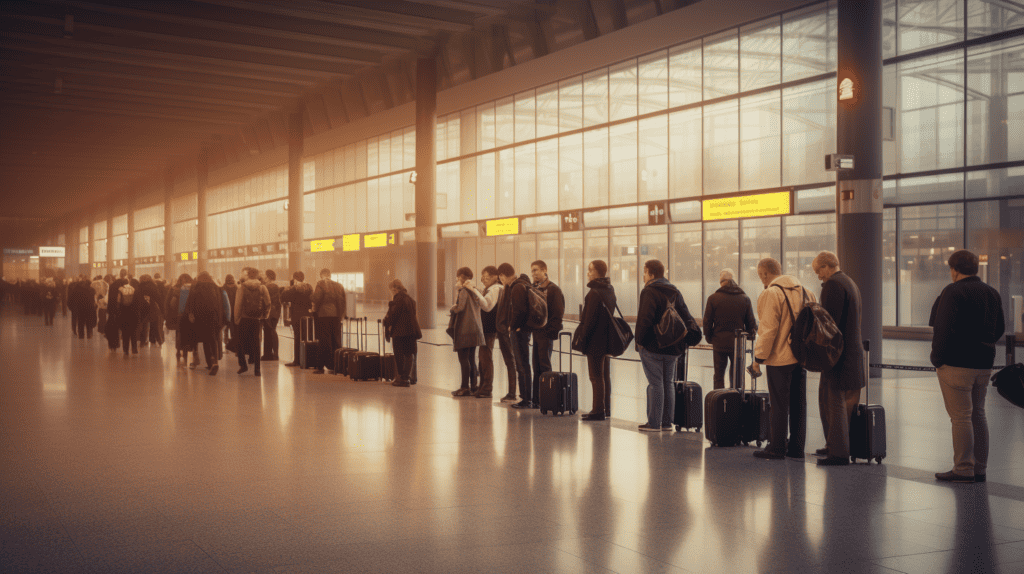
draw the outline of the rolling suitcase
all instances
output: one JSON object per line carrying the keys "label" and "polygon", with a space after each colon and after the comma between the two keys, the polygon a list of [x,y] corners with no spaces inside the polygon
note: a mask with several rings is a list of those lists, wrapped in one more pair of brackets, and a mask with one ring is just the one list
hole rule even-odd
{"label": "rolling suitcase", "polygon": [[[358,351],[358,348],[352,346],[352,320],[347,318],[345,320],[349,329],[345,330],[343,333],[346,346],[341,347],[334,352],[334,369],[335,374],[348,375],[348,363],[350,354]],[[358,329],[358,322],[356,326]]]}
{"label": "rolling suitcase", "polygon": [[695,382],[687,381],[688,369],[688,357],[689,349],[688,347],[677,363],[677,379],[675,383],[675,391],[674,424],[677,431],[684,429],[694,429],[699,433],[703,425],[703,395],[701,386]]}
{"label": "rolling suitcase", "polygon": [[382,321],[378,318],[378,334],[379,352],[381,356],[381,379],[388,381],[394,381],[397,375],[397,371],[394,353],[386,353],[382,325]]}
{"label": "rolling suitcase", "polygon": [[880,464],[886,455],[886,425],[884,408],[880,405],[871,405],[869,399],[870,376],[869,341],[864,341],[865,359],[865,373],[868,380],[865,389],[865,403],[856,406],[850,420],[850,431],[849,435],[851,459],[854,463],[859,459],[864,459],[869,463],[873,459]]}
{"label": "rolling suitcase", "polygon": [[578,381],[577,376],[572,370],[572,356],[570,351],[569,364],[569,372],[562,372],[562,357],[564,353],[562,347],[562,336],[569,336],[571,341],[572,332],[566,332],[559,333],[559,371],[551,371],[543,373],[540,379],[538,400],[541,414],[551,413],[560,415],[565,413],[574,414],[578,411]]}
{"label": "rolling suitcase", "polygon": [[[740,443],[742,434],[741,423],[742,398],[738,388],[726,388],[724,389],[714,389],[706,394],[704,406],[704,431],[706,439],[714,446],[735,446]],[[731,384],[735,387],[737,379],[734,375],[731,379]],[[734,368],[736,364],[734,356]]]}
{"label": "rolling suitcase", "polygon": [[[363,350],[352,354],[348,366],[348,377],[354,380],[380,380],[381,362],[379,353]],[[362,348],[366,349],[366,340],[368,336],[366,329],[366,324],[367,318],[363,318]]]}
{"label": "rolling suitcase", "polygon": [[752,376],[752,388],[749,392],[745,390],[746,359],[748,353],[753,361],[753,340],[748,333],[739,330],[735,331],[735,351],[733,363],[734,388],[739,388],[741,397],[741,437],[740,441],[745,444],[753,442],[759,447],[769,439],[770,433],[770,407],[769,394],[765,392],[758,392],[756,388],[757,377]]}
{"label": "rolling suitcase", "polygon": [[317,366],[318,360],[319,342],[316,340],[314,318],[310,316],[301,318],[300,329],[300,344],[299,348],[300,352],[299,362],[302,369],[312,368]]}

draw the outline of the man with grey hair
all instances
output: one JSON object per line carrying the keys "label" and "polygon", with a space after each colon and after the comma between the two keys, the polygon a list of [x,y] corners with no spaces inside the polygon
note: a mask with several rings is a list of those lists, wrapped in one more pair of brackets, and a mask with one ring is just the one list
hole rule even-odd
{"label": "man with grey hair", "polygon": [[860,398],[860,390],[866,383],[861,330],[861,315],[862,303],[859,288],[851,278],[840,270],[839,260],[833,252],[822,251],[813,259],[812,268],[822,282],[821,303],[831,316],[844,339],[843,351],[835,365],[831,369],[822,372],[819,385],[819,411],[827,446],[816,451],[817,456],[827,456],[816,463],[823,466],[848,465],[850,455],[849,421]]}
{"label": "man with grey hair", "polygon": [[771,428],[769,444],[765,448],[754,452],[755,457],[767,459],[783,459],[788,456],[795,459],[803,459],[806,436],[806,371],[797,361],[789,345],[790,333],[796,318],[806,302],[814,301],[813,295],[805,290],[796,277],[782,274],[781,264],[776,259],[769,257],[758,261],[757,272],[765,288],[758,297],[757,310],[759,322],[758,337],[755,344],[753,371],[760,374],[760,364],[767,364],[767,379],[771,409]]}
{"label": "man with grey hair", "polygon": [[989,438],[985,406],[985,399],[995,355],[995,344],[1006,330],[1000,294],[978,277],[979,256],[967,250],[958,250],[951,254],[948,261],[952,283],[945,287],[933,305],[929,323],[933,328],[931,362],[936,368],[944,403],[952,424],[954,466],[951,471],[935,474],[936,480],[958,482],[984,482],[986,478]]}
{"label": "man with grey hair", "polygon": [[757,325],[750,299],[735,281],[732,269],[723,269],[720,273],[720,288],[708,298],[703,319],[703,329],[706,340],[713,348],[714,380],[714,389],[724,389],[725,373],[734,352],[735,330],[742,330],[752,334],[756,333]]}

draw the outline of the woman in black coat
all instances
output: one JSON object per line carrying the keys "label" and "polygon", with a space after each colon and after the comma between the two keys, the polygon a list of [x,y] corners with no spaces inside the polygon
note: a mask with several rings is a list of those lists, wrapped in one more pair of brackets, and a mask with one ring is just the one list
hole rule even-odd
{"label": "woman in black coat", "polygon": [[583,415],[581,420],[592,421],[601,421],[610,416],[610,357],[608,353],[608,338],[612,331],[611,317],[618,305],[614,289],[606,275],[609,266],[602,260],[593,260],[588,267],[588,286],[590,290],[585,297],[580,326],[579,347],[587,357],[589,374],[593,389],[593,410]]}
{"label": "woman in black coat", "polygon": [[423,337],[417,319],[415,302],[411,297],[399,279],[394,279],[389,285],[389,289],[393,297],[386,315],[383,320],[385,331],[385,339],[393,342],[396,366],[396,379],[393,383],[394,386],[407,387],[416,382],[415,369],[415,362],[417,351],[417,340]]}
{"label": "woman in black coat", "polygon": [[96,308],[95,293],[86,278],[80,277],[68,285],[68,305],[73,315],[77,317],[77,334],[80,339],[92,336],[92,331],[96,324]]}
{"label": "woman in black coat", "polygon": [[[197,353],[199,343],[202,343],[210,375],[215,375],[219,369],[218,358],[219,353],[218,336],[218,330],[222,328],[225,321],[221,290],[214,282],[209,273],[204,271],[199,274],[194,285],[189,290],[182,317],[188,319],[186,328],[191,330],[191,340],[195,341]],[[198,353],[190,367],[193,368],[198,365]]]}

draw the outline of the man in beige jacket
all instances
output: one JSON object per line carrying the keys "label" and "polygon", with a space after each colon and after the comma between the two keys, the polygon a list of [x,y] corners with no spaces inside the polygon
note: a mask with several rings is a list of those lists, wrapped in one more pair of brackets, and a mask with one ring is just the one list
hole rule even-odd
{"label": "man in beige jacket", "polygon": [[[757,272],[765,288],[756,300],[759,325],[755,344],[753,370],[760,374],[760,365],[765,363],[771,408],[771,428],[769,444],[765,448],[754,452],[755,457],[767,459],[783,459],[787,457],[803,460],[806,435],[806,371],[797,361],[790,348],[790,333],[795,319],[802,309],[806,301],[814,301],[814,296],[803,288],[798,279],[789,275],[783,275],[779,261],[771,257],[762,259],[758,264]],[[790,438],[787,443],[787,423]]]}

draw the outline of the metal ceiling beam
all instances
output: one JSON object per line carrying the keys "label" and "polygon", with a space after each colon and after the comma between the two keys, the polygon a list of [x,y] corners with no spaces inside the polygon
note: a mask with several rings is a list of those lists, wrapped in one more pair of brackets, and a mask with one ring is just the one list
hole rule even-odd
{"label": "metal ceiling beam", "polygon": [[[244,109],[270,111],[277,108],[277,105],[243,100],[230,100],[178,93],[166,91],[119,88],[103,85],[72,83],[65,80],[61,95],[70,100],[79,94],[107,94],[143,98],[152,103],[152,107],[158,107],[160,101],[176,101]],[[53,84],[42,80],[22,79],[16,79],[10,80],[0,79],[0,86],[7,83],[28,86],[39,86],[46,89],[27,92],[53,96]],[[130,101],[122,99],[111,98],[111,101]]]}
{"label": "metal ceiling beam", "polygon": [[116,116],[139,118],[150,118],[160,120],[193,122],[202,124],[238,126],[247,124],[249,120],[208,119],[182,115],[141,112],[132,112],[121,109],[113,109],[98,107],[69,104],[52,105],[29,101],[18,101],[6,100],[5,105],[16,107],[24,107],[49,110],[70,111],[101,113]]}

